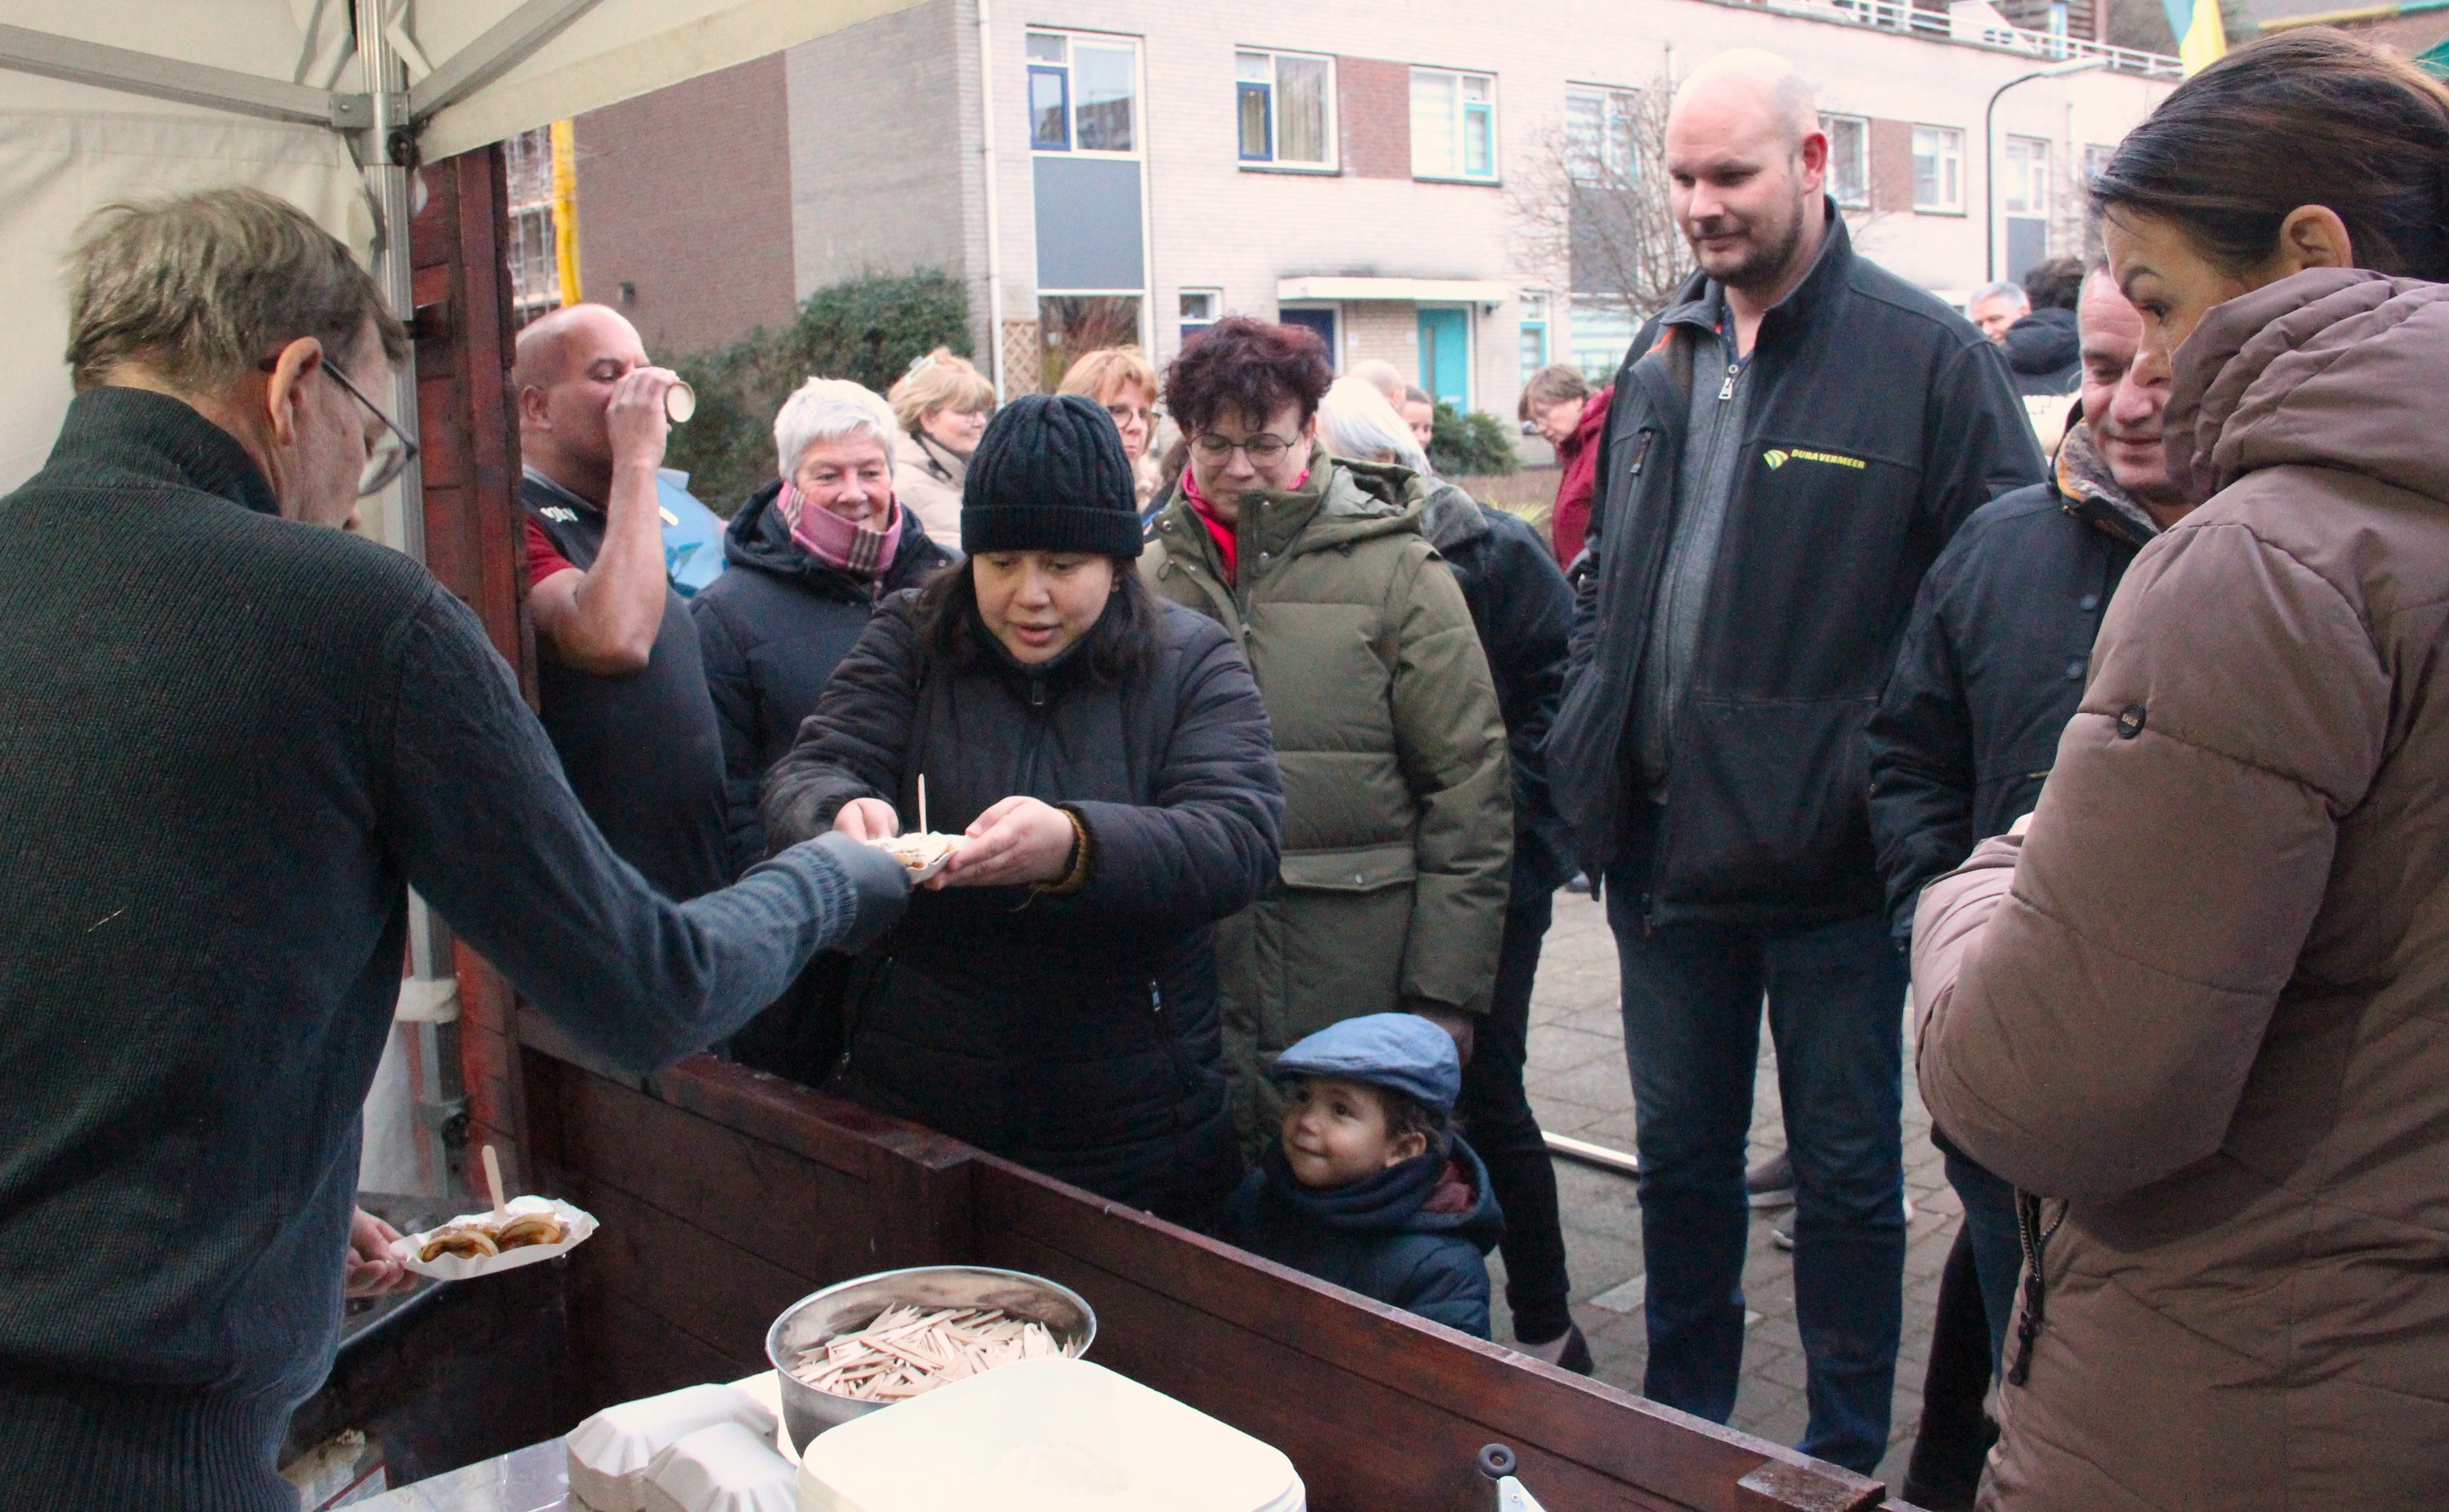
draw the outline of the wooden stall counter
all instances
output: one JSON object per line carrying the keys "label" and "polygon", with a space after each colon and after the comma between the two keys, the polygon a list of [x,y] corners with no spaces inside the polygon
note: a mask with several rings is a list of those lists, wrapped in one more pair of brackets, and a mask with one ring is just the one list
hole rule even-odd
{"label": "wooden stall counter", "polygon": [[1314,1512],[1488,1508],[1492,1500],[1475,1462],[1483,1445],[1504,1443],[1520,1457],[1519,1480],[1552,1512],[1604,1508],[1778,1509],[1821,1512],[1892,1506],[1880,1483],[1425,1322],[909,1125],[762,1074],[700,1055],[640,1083],[607,1076],[538,1049],[522,1023],[523,1119],[535,1179],[594,1212],[603,1229],[570,1257],[570,1336],[578,1412],[704,1381],[728,1381],[764,1369],[764,1331],[791,1302],[835,1280],[898,1266],[973,1262],[1032,1272],[1077,1290],[1099,1314],[1095,1360],[1281,1448],[1299,1467]]}

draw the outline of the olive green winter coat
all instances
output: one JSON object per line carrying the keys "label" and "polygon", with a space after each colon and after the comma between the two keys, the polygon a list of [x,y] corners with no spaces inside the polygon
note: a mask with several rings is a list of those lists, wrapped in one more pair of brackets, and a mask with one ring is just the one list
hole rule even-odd
{"label": "olive green winter coat", "polygon": [[1503,721],[1477,634],[1456,579],[1419,531],[1420,481],[1402,469],[1334,461],[1320,448],[1300,491],[1245,495],[1236,529],[1238,582],[1227,584],[1215,542],[1179,489],[1155,521],[1140,568],[1158,594],[1214,617],[1240,637],[1267,706],[1286,799],[1280,879],[1249,909],[1220,925],[1216,934],[1226,1057],[1246,1138],[1270,1139],[1278,1101],[1262,1073],[1291,1043],[1333,1023],[1362,1014],[1424,1008],[1485,1012],[1494,973],[1512,858],[1511,777]]}

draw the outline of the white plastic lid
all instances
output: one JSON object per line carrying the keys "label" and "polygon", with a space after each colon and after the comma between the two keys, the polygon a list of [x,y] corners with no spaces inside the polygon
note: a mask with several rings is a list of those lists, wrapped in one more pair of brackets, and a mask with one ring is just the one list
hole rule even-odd
{"label": "white plastic lid", "polygon": [[800,1512],[1302,1512],[1305,1492],[1289,1459],[1268,1445],[1100,1366],[1069,1358],[1023,1361],[956,1382],[831,1429],[813,1441],[801,1456],[798,1484]]}

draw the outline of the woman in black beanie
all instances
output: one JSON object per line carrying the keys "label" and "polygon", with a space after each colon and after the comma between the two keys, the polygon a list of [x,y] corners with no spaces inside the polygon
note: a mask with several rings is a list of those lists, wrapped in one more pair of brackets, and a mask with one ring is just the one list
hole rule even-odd
{"label": "woman in black beanie", "polygon": [[933,827],[966,836],[948,865],[853,974],[851,1043],[828,1088],[1098,1193],[1178,1219],[1197,1220],[1230,1192],[1240,1174],[1222,1066],[1211,924],[1249,905],[1277,868],[1282,797],[1269,727],[1246,661],[1232,637],[1210,619],[1154,599],[1132,566],[1142,548],[1132,474],[1112,419],[1090,400],[1075,396],[1021,398],[994,416],[969,463],[961,514],[963,565],[887,603],[836,673],[791,751],[768,775],[762,808],[770,845],[783,846],[831,828],[871,841],[918,828],[920,776]]}

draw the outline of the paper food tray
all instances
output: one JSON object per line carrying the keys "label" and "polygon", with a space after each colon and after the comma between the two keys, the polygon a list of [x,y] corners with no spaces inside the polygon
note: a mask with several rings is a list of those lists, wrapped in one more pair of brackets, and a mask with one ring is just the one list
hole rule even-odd
{"label": "paper food tray", "polygon": [[470,1257],[445,1254],[428,1262],[417,1257],[422,1249],[440,1229],[492,1217],[490,1212],[463,1215],[433,1230],[402,1237],[392,1245],[393,1253],[411,1272],[447,1281],[464,1280],[533,1264],[565,1254],[590,1236],[599,1226],[596,1217],[562,1200],[524,1195],[505,1204],[510,1214],[549,1213],[557,1215],[568,1234],[560,1243],[523,1246],[492,1256]]}
{"label": "paper food tray", "polygon": [[[942,871],[966,836],[953,835],[925,836],[914,834],[893,837],[901,840],[931,838],[948,842],[937,855],[924,867],[910,870],[911,884],[914,888],[932,879]],[[868,843],[890,852],[890,841],[872,841]]]}

